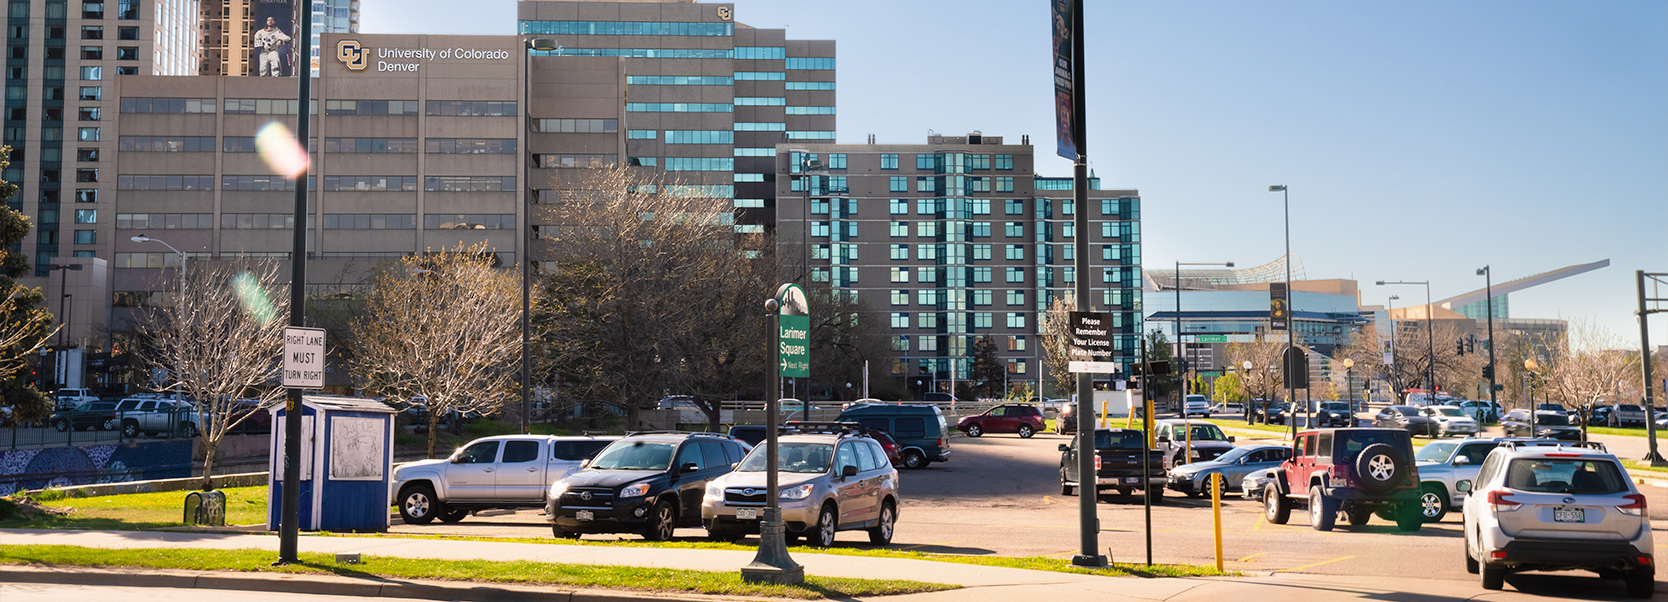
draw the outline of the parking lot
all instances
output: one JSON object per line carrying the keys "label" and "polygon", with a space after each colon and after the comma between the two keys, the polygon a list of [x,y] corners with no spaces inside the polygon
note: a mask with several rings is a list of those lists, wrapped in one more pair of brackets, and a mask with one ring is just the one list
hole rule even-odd
{"label": "parking lot", "polygon": [[[1078,552],[1078,498],[1058,495],[1059,445],[1070,438],[1042,432],[1029,440],[1012,435],[988,435],[978,438],[956,437],[952,444],[953,460],[920,470],[899,472],[904,500],[892,547],[938,553],[1067,556]],[[1223,502],[1225,565],[1232,570],[1263,572],[1277,571],[1370,576],[1409,576],[1475,581],[1464,569],[1459,512],[1416,533],[1396,532],[1394,525],[1376,518],[1362,528],[1340,525],[1334,532],[1313,532],[1299,516],[1285,526],[1264,522],[1260,502],[1232,496]],[[1188,498],[1171,491],[1152,510],[1154,562],[1213,564],[1212,524],[1209,498]],[[1099,500],[1100,548],[1121,563],[1146,560],[1141,498],[1112,495]],[[395,521],[394,533],[447,533],[480,536],[551,537],[540,510],[471,517],[455,525],[406,526]],[[1584,573],[1560,573],[1553,577],[1528,577],[1525,582],[1547,587],[1574,587],[1589,579],[1594,590],[1621,594],[1621,582],[1601,581]],[[1649,479],[1641,488],[1648,498],[1661,549],[1668,506],[1668,489]],[[867,547],[862,532],[846,532],[839,535],[839,546]],[[706,535],[702,529],[681,529],[678,537],[694,539]],[[631,535],[592,536],[587,538],[637,538]],[[1237,432],[1241,446],[1247,442],[1247,432]]]}

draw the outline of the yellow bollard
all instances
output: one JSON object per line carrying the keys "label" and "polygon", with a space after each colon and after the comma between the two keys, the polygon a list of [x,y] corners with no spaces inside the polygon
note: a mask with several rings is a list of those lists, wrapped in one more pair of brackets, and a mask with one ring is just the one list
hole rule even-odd
{"label": "yellow bollard", "polygon": [[1154,408],[1151,398],[1144,400],[1145,407],[1144,420],[1144,428],[1146,429],[1148,440],[1148,449],[1150,450],[1156,447],[1155,440],[1156,436],[1155,427],[1153,423],[1153,414]]}
{"label": "yellow bollard", "polygon": [[1221,504],[1222,480],[1224,476],[1220,473],[1213,473],[1210,480],[1213,509],[1215,544],[1215,556],[1216,570],[1221,573],[1224,569],[1223,558]]}
{"label": "yellow bollard", "polygon": [[1108,405],[1109,401],[1103,399],[1100,413],[1101,417],[1100,420],[1101,424],[1100,428],[1110,428],[1111,422],[1108,413]]}

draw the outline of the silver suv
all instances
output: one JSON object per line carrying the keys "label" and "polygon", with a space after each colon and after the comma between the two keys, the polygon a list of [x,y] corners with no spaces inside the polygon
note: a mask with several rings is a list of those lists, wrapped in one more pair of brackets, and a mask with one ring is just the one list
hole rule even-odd
{"label": "silver suv", "polygon": [[1549,440],[1493,438],[1487,439],[1467,439],[1456,441],[1435,441],[1421,448],[1414,457],[1421,479],[1421,510],[1427,523],[1441,521],[1450,510],[1460,510],[1467,494],[1456,487],[1459,482],[1474,480],[1487,456],[1502,442],[1511,441],[1527,444],[1531,442],[1557,446],[1557,442]]}
{"label": "silver suv", "polygon": [[[857,423],[799,423],[797,434],[779,436],[779,479],[778,502],[789,543],[802,536],[819,548],[833,545],[837,530],[867,530],[870,542],[883,546],[891,541],[899,507],[898,476],[878,442],[862,434]],[[734,471],[712,480],[706,487],[701,510],[702,521],[712,539],[732,541],[746,534],[757,534],[766,502],[767,444],[762,444],[752,450]]]}
{"label": "silver suv", "polygon": [[1480,574],[1483,589],[1500,590],[1508,572],[1582,569],[1597,572],[1602,578],[1623,579],[1632,598],[1651,598],[1654,590],[1654,546],[1645,496],[1638,491],[1619,460],[1595,442],[1549,445],[1508,441],[1488,454],[1474,482],[1460,482],[1460,489],[1472,491],[1463,504],[1466,570]]}

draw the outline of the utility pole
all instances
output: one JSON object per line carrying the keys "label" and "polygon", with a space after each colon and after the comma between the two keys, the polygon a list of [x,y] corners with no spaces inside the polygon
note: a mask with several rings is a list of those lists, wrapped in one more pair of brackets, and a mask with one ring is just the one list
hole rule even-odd
{"label": "utility pole", "polygon": [[[1645,286],[1647,278],[1658,287],[1665,283],[1668,273],[1648,273],[1640,270],[1636,272],[1639,308],[1636,316],[1640,326],[1641,344],[1641,363],[1643,391],[1647,428],[1648,452],[1644,460],[1654,467],[1668,466],[1658,449],[1652,382],[1652,362],[1648,331],[1648,316],[1653,313],[1661,313],[1668,310],[1660,307],[1663,303],[1668,302],[1668,297],[1648,298]],[[1650,308],[1653,304],[1659,307]]]}

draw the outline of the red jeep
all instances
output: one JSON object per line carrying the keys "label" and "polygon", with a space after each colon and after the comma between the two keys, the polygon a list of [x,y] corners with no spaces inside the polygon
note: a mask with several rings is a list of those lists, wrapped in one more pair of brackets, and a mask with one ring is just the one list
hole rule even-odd
{"label": "red jeep", "polygon": [[1376,428],[1335,428],[1300,431],[1294,443],[1293,457],[1272,472],[1273,479],[1264,489],[1265,519],[1274,524],[1286,524],[1294,504],[1307,504],[1311,527],[1321,531],[1331,531],[1341,511],[1352,526],[1365,525],[1373,514],[1395,521],[1400,531],[1418,531],[1423,523],[1418,474],[1409,433],[1402,429]]}

